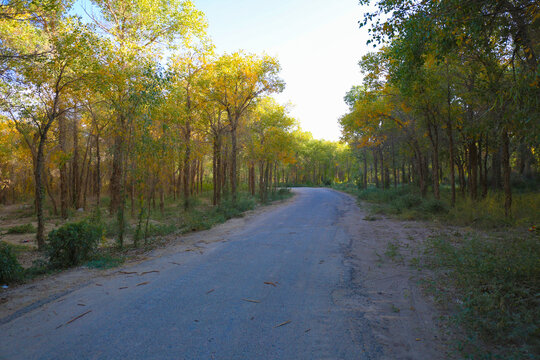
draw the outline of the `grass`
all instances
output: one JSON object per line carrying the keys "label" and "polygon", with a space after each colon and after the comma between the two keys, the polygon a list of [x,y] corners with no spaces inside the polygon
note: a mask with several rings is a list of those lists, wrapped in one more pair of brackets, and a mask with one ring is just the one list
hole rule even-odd
{"label": "grass", "polygon": [[7,234],[21,234],[34,233],[38,230],[30,223],[26,223],[28,224],[24,224],[13,226],[7,229]]}
{"label": "grass", "polygon": [[[437,200],[430,196],[423,198],[415,187],[405,186],[383,190],[378,188],[358,189],[354,184],[337,184],[334,188],[356,195],[359,199],[371,203],[371,214],[365,220],[371,220],[374,214],[382,214],[408,220],[435,221],[454,226],[468,227],[467,231],[455,231],[450,235],[440,235],[426,240],[424,253],[412,259],[410,265],[416,269],[430,268],[436,276],[422,280],[425,291],[434,297],[435,302],[443,307],[456,310],[453,320],[465,329],[466,338],[460,340],[458,346],[465,358],[474,359],[533,359],[540,355],[540,230],[540,193],[532,187],[513,189],[512,217],[505,217],[503,208],[504,194],[497,192],[488,193],[486,197],[474,201],[458,194],[455,206],[450,207],[450,188],[441,187],[441,199]],[[399,259],[399,245],[389,241],[385,255],[395,261]]]}
{"label": "grass", "polygon": [[389,242],[388,241],[386,250],[384,254],[393,261],[396,262],[403,262],[403,257],[401,253],[400,252],[400,247],[399,243],[396,241],[394,242]]}
{"label": "grass", "polygon": [[336,184],[333,188],[356,195],[359,199],[372,203],[372,212],[376,214],[390,215],[406,220],[435,220],[457,226],[470,226],[484,230],[501,229],[515,227],[528,227],[540,224],[540,193],[533,191],[528,193],[516,191],[513,197],[511,217],[505,217],[503,205],[505,196],[500,192],[489,192],[486,197],[474,201],[458,194],[455,206],[450,207],[450,188],[441,187],[441,199],[437,200],[430,196],[423,198],[414,186],[406,185],[384,190],[379,188],[371,187],[364,189],[358,189],[354,184]]}
{"label": "grass", "polygon": [[[214,226],[235,217],[241,217],[247,211],[254,209],[258,204],[257,198],[249,195],[247,191],[239,192],[236,203],[228,198],[224,198],[219,206],[210,206],[212,191],[205,191],[198,197],[193,197],[189,209],[185,210],[181,200],[165,199],[165,206],[162,213],[158,207],[150,209],[148,228],[146,228],[146,213],[140,228],[149,237],[143,241],[139,241],[141,248],[136,249],[133,240],[137,233],[139,209],[134,209],[134,218],[130,217],[131,209],[126,207],[125,236],[124,248],[120,249],[114,245],[119,229],[117,216],[108,216],[107,206],[108,199],[102,199],[101,208],[75,214],[78,220],[83,220],[102,226],[105,235],[95,255],[88,261],[84,265],[90,268],[105,269],[121,265],[127,257],[161,246],[165,243],[165,235],[185,233],[209,229]],[[46,259],[38,258],[31,267],[22,270],[17,282],[24,282],[41,275],[55,273],[59,271],[52,268]],[[293,195],[289,189],[281,189],[269,192],[267,203],[288,198]],[[14,234],[35,232],[36,230],[32,224],[16,225],[6,230],[8,234]],[[35,251],[32,247],[23,245],[9,245],[9,247],[17,258],[26,253]],[[59,218],[55,218],[57,227],[62,222]],[[22,211],[17,210],[17,215]]]}
{"label": "grass", "polygon": [[102,269],[107,269],[116,267],[121,265],[125,260],[123,256],[115,256],[111,254],[107,253],[102,253],[94,256],[94,258],[86,263],[87,268]]}
{"label": "grass", "polygon": [[[436,271],[437,277],[435,286],[440,288],[439,296],[444,296],[446,301],[455,303],[458,310],[454,319],[466,329],[468,337],[466,341],[470,354],[487,358],[530,359],[540,352],[540,240],[538,233],[532,233],[526,236],[496,237],[483,237],[477,234],[469,234],[463,237],[439,236],[428,239],[424,258],[425,266]],[[483,349],[483,343],[490,345],[492,350]]]}

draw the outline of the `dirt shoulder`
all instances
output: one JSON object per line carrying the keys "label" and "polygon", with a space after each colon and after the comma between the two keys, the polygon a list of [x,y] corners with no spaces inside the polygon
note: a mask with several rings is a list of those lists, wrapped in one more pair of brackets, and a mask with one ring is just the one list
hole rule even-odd
{"label": "dirt shoulder", "polygon": [[440,319],[447,314],[438,309],[434,300],[423,293],[421,282],[429,275],[426,270],[420,270],[411,266],[421,254],[422,245],[425,239],[444,230],[442,226],[436,224],[411,221],[401,221],[380,216],[369,215],[367,204],[358,203],[359,211],[350,210],[356,206],[356,198],[346,194],[351,199],[343,210],[342,223],[353,238],[348,249],[347,260],[354,270],[352,276],[352,282],[356,290],[356,304],[369,322],[378,341],[385,349],[386,357],[393,359],[446,359],[452,357],[447,327]]}
{"label": "dirt shoulder", "polygon": [[205,252],[205,245],[224,241],[228,234],[241,228],[255,217],[267,212],[273,211],[294,201],[295,197],[264,206],[260,206],[253,210],[247,211],[242,218],[234,218],[216,226],[209,230],[196,232],[184,235],[169,235],[160,238],[160,246],[148,251],[138,250],[128,253],[128,258],[121,267],[101,270],[93,269],[83,266],[39,277],[25,284],[11,286],[6,289],[0,288],[0,324],[8,322],[15,318],[40,306],[54,300],[89,284],[98,282],[100,278],[105,278],[119,275],[119,271],[132,267],[144,261],[179,252]]}

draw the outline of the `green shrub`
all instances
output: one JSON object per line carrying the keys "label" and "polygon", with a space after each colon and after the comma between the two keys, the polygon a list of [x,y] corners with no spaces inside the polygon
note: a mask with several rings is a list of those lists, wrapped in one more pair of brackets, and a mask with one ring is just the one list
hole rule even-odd
{"label": "green shrub", "polygon": [[149,222],[148,227],[146,234],[147,237],[158,236],[164,236],[173,233],[177,230],[177,227],[173,224],[156,224],[150,223]]}
{"label": "green shrub", "polygon": [[34,233],[36,232],[36,228],[30,223],[26,224],[17,225],[12,227],[7,230],[7,234],[19,234]]}
{"label": "green shrub", "polygon": [[421,205],[423,201],[423,199],[418,195],[410,193],[408,193],[394,200],[394,205],[400,209],[409,209],[417,207]]}
{"label": "green shrub", "polygon": [[16,257],[12,250],[11,246],[4,242],[0,242],[0,283],[8,283],[19,280],[22,274],[23,269],[18,262]]}
{"label": "green shrub", "polygon": [[428,213],[435,214],[439,214],[446,213],[448,212],[448,208],[446,204],[439,200],[435,199],[429,199],[424,202],[421,206],[422,210]]}
{"label": "green shrub", "polygon": [[99,241],[103,235],[103,230],[100,226],[84,222],[68,223],[56,230],[51,231],[48,236],[48,253],[51,266],[58,268],[65,268],[78,265],[89,258],[97,248]]}

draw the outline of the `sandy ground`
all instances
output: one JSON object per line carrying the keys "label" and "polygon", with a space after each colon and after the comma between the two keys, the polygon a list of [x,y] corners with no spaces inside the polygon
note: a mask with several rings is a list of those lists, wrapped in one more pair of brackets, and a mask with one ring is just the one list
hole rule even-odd
{"label": "sandy ground", "polygon": [[367,211],[368,205],[360,203],[357,209],[356,200],[351,197],[351,202],[344,206],[342,222],[351,234],[355,236],[349,248],[347,258],[353,268],[352,281],[361,289],[352,295],[353,302],[370,322],[374,333],[385,349],[385,354],[390,359],[445,359],[451,357],[446,324],[438,320],[443,314],[435,305],[433,299],[423,294],[421,280],[430,274],[425,270],[419,271],[410,265],[413,258],[421,256],[422,244],[427,237],[436,234],[442,230],[437,224],[408,221],[401,221],[378,215],[374,217]]}

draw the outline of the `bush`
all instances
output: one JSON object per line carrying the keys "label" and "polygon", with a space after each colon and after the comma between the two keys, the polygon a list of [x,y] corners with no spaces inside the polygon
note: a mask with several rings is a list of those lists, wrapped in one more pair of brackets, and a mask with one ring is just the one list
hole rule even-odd
{"label": "bush", "polygon": [[400,209],[409,209],[417,207],[421,205],[423,201],[423,200],[420,196],[410,193],[402,196],[394,200],[394,205]]}
{"label": "bush", "polygon": [[0,242],[0,283],[8,283],[19,280],[22,274],[23,269],[18,262],[16,257],[12,250],[11,246],[4,242]]}
{"label": "bush", "polygon": [[48,253],[50,262],[53,267],[60,268],[65,268],[78,265],[89,258],[97,248],[99,240],[101,239],[104,230],[99,226],[82,221],[77,223],[69,223],[56,230],[51,231],[48,236]]}
{"label": "bush", "polygon": [[447,207],[442,201],[435,199],[431,199],[426,201],[421,205],[421,209],[426,212],[433,214],[438,214],[445,213],[449,212]]}
{"label": "bush", "polygon": [[18,225],[12,227],[7,230],[7,234],[21,234],[32,233],[36,232],[36,228],[30,223],[26,224]]}

